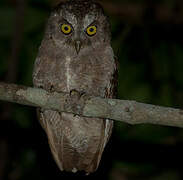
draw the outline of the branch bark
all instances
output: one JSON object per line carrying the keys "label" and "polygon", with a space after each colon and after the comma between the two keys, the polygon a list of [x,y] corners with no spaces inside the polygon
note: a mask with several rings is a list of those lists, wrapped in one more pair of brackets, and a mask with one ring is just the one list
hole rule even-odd
{"label": "branch bark", "polygon": [[183,110],[179,109],[170,108],[141,103],[135,101],[112,99],[108,99],[86,95],[81,96],[75,92],[70,94],[62,92],[48,92],[43,89],[27,87],[13,84],[0,83],[0,100],[26,105],[37,107],[41,107],[45,109],[50,109],[62,112],[74,113],[75,114],[87,117],[91,117],[106,118],[127,123],[132,124],[139,124],[146,123],[164,125],[168,126],[183,127]]}

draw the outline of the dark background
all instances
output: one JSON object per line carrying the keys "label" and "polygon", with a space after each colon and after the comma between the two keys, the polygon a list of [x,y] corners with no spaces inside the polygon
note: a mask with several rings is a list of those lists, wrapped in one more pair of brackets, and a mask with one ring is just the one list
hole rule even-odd
{"label": "dark background", "polygon": [[[179,128],[167,127],[152,125],[139,125],[133,126],[116,121],[112,137],[105,150],[99,167],[96,173],[88,176],[80,174],[72,174],[60,172],[52,158],[47,142],[47,138],[39,123],[36,118],[36,113],[34,108],[4,102],[0,102],[0,180],[28,180],[37,179],[42,180],[59,179],[90,179],[125,180],[183,180],[183,130]],[[126,0],[122,1],[116,0],[114,1],[102,1],[103,6],[111,21],[112,39],[112,45],[120,63],[120,68],[118,94],[120,99],[135,100],[141,102],[178,108],[183,107],[183,32],[183,1],[179,0]],[[34,61],[41,41],[43,36],[45,24],[51,9],[58,1],[54,0],[0,0],[0,81],[25,85],[32,86],[32,70]]]}

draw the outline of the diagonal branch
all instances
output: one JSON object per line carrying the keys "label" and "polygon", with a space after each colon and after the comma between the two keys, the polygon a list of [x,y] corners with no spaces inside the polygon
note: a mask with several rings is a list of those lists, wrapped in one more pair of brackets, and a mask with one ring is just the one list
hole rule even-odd
{"label": "diagonal branch", "polygon": [[59,93],[55,92],[48,92],[42,89],[38,88],[34,88],[28,87],[12,84],[0,83],[0,100],[22,104],[37,107],[41,107],[45,109],[49,109],[56,110],[61,112],[65,112],[72,113],[87,117],[91,117],[106,118],[131,124],[137,124],[146,123],[163,125],[179,127],[183,127],[183,110],[152,105],[149,104],[139,103],[135,101],[124,100],[112,99],[106,99],[98,97],[88,96],[90,95],[84,95],[80,97],[76,92],[71,94],[62,92]]}

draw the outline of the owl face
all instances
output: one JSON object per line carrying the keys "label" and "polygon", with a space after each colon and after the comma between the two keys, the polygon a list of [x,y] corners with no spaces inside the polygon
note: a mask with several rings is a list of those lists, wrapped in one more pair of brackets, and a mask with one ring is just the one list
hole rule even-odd
{"label": "owl face", "polygon": [[75,51],[76,54],[79,54],[84,48],[87,49],[87,48],[91,50],[110,43],[110,33],[109,24],[106,17],[103,12],[102,8],[99,4],[88,1],[69,1],[59,5],[52,13],[49,19],[47,29],[47,33],[49,37],[53,39],[56,45],[61,47],[65,46],[71,50]]}

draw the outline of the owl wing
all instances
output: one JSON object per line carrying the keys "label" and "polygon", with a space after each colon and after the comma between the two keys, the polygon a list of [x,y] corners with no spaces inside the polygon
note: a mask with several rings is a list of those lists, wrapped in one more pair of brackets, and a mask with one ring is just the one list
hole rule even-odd
{"label": "owl wing", "polygon": [[[60,116],[59,112],[50,110],[43,110],[39,108],[38,107],[37,112],[38,118],[40,123],[42,127],[46,132],[47,136],[49,137],[48,140],[51,151],[54,159],[61,171],[62,170],[63,170],[62,160],[61,162],[62,157],[59,157],[58,150],[58,148],[62,148],[62,146],[60,146],[60,142],[58,140],[58,136],[61,136],[61,133],[59,134],[56,132],[60,132],[62,129],[62,124],[60,120]],[[58,128],[59,130],[59,131],[55,129],[52,128]],[[62,151],[62,149],[59,150]],[[63,137],[59,137],[61,138]]]}
{"label": "owl wing", "polygon": [[[114,71],[111,77],[110,82],[107,88],[106,89],[105,96],[103,97],[108,98],[115,98],[117,97],[117,93],[118,77],[118,67],[119,67],[117,58],[113,59],[115,60],[115,64]],[[111,135],[113,126],[113,121],[108,119],[106,119],[105,122],[105,133],[104,146],[104,148],[109,139]]]}
{"label": "owl wing", "polygon": [[118,61],[116,57],[114,57],[115,62],[114,65],[114,70],[110,80],[110,82],[107,88],[106,87],[105,98],[116,98],[117,96],[117,92],[118,78],[118,74],[119,68],[118,70],[119,65]]}
{"label": "owl wing", "polygon": [[[48,137],[49,145],[53,156],[57,164],[61,170],[63,170],[62,161],[60,161],[60,158],[57,151],[59,147],[63,148],[60,145],[60,142],[57,140],[60,138],[57,138],[61,135],[60,131],[61,132],[63,128],[62,125],[62,121],[60,121],[60,113],[56,111],[50,110],[46,110],[41,108],[37,108],[37,115],[40,123],[43,129],[45,130]],[[38,56],[35,61],[33,72],[33,83],[34,87],[42,88],[46,90],[46,91],[50,91],[52,87],[52,84],[49,82],[45,80],[45,76],[44,76],[40,73],[44,73],[42,74],[46,73],[43,71],[44,63],[49,61],[49,58],[41,55],[39,51],[39,53]]]}

